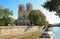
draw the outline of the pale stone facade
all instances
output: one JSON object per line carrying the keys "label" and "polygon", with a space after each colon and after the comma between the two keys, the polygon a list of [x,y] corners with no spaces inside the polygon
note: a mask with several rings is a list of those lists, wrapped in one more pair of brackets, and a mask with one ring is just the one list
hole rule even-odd
{"label": "pale stone facade", "polygon": [[29,25],[30,23],[29,19],[28,21],[28,16],[32,9],[32,4],[31,3],[27,3],[26,6],[26,10],[23,4],[20,4],[18,8],[18,16],[17,25]]}

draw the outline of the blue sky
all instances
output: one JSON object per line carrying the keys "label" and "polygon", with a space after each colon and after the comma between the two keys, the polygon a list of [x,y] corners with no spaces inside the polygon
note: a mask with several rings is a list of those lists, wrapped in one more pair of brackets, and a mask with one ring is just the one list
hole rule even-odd
{"label": "blue sky", "polygon": [[38,9],[42,11],[45,15],[47,19],[49,22],[50,23],[59,23],[60,22],[60,18],[59,17],[54,15],[55,12],[50,12],[41,6],[45,1],[46,3],[46,0],[0,0],[0,6],[2,6],[4,8],[10,8],[8,9],[13,10],[13,15],[14,13],[13,18],[16,19],[18,18],[18,5],[21,4],[23,4],[26,8],[26,3],[31,3],[33,7],[33,9],[37,10]]}

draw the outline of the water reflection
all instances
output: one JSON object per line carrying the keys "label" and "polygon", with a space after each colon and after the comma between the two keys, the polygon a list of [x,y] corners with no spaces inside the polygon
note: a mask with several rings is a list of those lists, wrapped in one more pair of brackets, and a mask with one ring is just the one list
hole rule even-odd
{"label": "water reflection", "polygon": [[55,33],[54,39],[60,39],[60,27],[53,27],[52,31]]}

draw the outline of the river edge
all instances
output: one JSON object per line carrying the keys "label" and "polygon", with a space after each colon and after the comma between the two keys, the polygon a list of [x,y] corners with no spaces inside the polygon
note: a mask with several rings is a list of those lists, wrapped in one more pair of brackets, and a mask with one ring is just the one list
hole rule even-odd
{"label": "river edge", "polygon": [[49,30],[47,31],[45,31],[41,36],[41,37],[36,38],[38,39],[54,39],[54,37],[55,33],[52,31],[53,27],[51,27],[47,29]]}

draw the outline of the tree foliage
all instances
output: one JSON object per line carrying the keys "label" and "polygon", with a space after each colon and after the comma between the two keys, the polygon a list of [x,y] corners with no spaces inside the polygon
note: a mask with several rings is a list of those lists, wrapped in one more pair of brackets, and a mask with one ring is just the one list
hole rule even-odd
{"label": "tree foliage", "polygon": [[37,10],[32,10],[28,16],[29,20],[30,20],[30,24],[37,25],[45,25],[46,23],[46,17],[41,11]]}
{"label": "tree foliage", "polygon": [[45,2],[43,6],[42,4],[42,6],[51,12],[54,11],[56,12],[56,16],[57,14],[60,18],[60,0],[52,0]]}
{"label": "tree foliage", "polygon": [[14,22],[14,20],[11,16],[13,15],[13,13],[10,9],[6,8],[4,8],[0,7],[0,25],[7,25]]}

